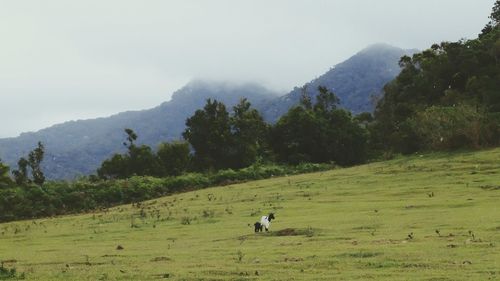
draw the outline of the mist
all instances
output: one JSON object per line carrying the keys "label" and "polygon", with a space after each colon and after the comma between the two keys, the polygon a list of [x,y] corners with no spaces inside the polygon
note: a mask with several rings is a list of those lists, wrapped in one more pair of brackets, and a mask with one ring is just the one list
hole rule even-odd
{"label": "mist", "polygon": [[311,80],[368,45],[381,42],[404,48],[424,49],[437,42],[458,40],[462,38],[475,38],[486,23],[494,0],[460,1],[400,1],[394,0],[358,1],[200,1],[75,1],[49,0],[45,1],[0,1],[0,32],[2,39],[0,46],[0,121],[0,137],[13,137],[23,132],[36,130],[65,121],[106,116],[123,111],[150,108],[170,99],[172,93],[193,79],[234,81],[239,83],[256,82],[276,91],[284,92]]}

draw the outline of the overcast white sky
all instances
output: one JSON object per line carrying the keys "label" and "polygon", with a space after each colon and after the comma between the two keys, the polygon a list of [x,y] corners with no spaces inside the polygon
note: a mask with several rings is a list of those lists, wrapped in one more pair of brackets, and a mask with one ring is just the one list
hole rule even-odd
{"label": "overcast white sky", "polygon": [[455,41],[461,38],[474,39],[488,20],[494,0],[249,0],[245,1],[233,0],[135,0],[0,0],[0,138],[15,136],[22,132],[36,130],[65,121],[106,116],[122,111],[150,108],[168,100],[173,92],[195,78],[237,81],[256,81],[268,87],[285,92],[316,77],[368,45],[382,42],[405,48],[427,49],[433,42]]}

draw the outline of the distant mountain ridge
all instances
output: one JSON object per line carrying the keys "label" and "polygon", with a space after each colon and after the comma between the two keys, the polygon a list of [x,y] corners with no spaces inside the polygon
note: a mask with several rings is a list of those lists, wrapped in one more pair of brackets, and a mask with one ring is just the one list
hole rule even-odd
{"label": "distant mountain ridge", "polygon": [[[297,87],[287,94],[282,96],[275,92],[256,84],[249,83],[241,84],[222,82],[212,82],[197,80],[189,83],[174,93],[169,101],[149,110],[123,112],[109,117],[88,120],[72,121],[60,124],[35,132],[22,134],[15,138],[0,139],[0,158],[14,169],[19,158],[28,154],[36,145],[37,141],[42,141],[46,147],[46,156],[42,166],[49,179],[71,179],[80,175],[87,175],[95,172],[103,160],[115,153],[125,151],[121,144],[125,138],[124,128],[131,128],[139,135],[138,143],[150,145],[154,148],[161,142],[180,139],[185,126],[185,120],[198,109],[202,108],[208,98],[214,98],[225,103],[229,111],[241,98],[246,97],[263,115],[267,121],[274,122],[291,107],[299,103],[302,90]],[[324,86],[334,91],[340,99],[341,106],[355,113],[373,110],[372,97],[380,95],[383,86],[397,75],[400,69],[398,63],[400,56],[415,52],[377,43],[363,50],[344,62],[337,65],[324,74],[306,84],[307,94],[314,98],[318,86]]]}
{"label": "distant mountain ridge", "polygon": [[305,87],[307,95],[313,99],[317,95],[319,86],[324,86],[335,93],[340,100],[340,106],[356,114],[363,112],[373,112],[377,98],[382,94],[382,89],[385,84],[395,78],[400,73],[399,59],[404,55],[410,55],[418,51],[416,49],[406,50],[385,44],[374,44],[364,49],[342,63],[338,64],[327,72],[315,79],[307,83],[302,87],[296,87],[291,92],[272,101],[263,108],[262,112],[266,120],[276,121],[281,115],[287,112],[289,108],[298,103]]}
{"label": "distant mountain ridge", "polygon": [[138,143],[150,145],[154,148],[161,142],[179,139],[185,126],[185,120],[198,109],[202,108],[207,98],[214,98],[225,103],[229,110],[243,97],[247,98],[252,104],[259,105],[278,96],[278,94],[259,85],[250,83],[240,84],[221,82],[210,82],[198,80],[191,82],[173,94],[171,100],[151,109],[146,110],[125,112],[104,118],[65,122],[36,132],[24,133],[15,138],[0,139],[0,156],[10,167],[15,168],[17,160],[33,149],[38,141],[42,141],[46,148],[46,155],[42,164],[47,177],[53,179],[70,179],[80,175],[87,175],[95,172],[103,160],[115,153],[124,151],[122,144],[125,138],[124,128],[131,128],[139,135]]}

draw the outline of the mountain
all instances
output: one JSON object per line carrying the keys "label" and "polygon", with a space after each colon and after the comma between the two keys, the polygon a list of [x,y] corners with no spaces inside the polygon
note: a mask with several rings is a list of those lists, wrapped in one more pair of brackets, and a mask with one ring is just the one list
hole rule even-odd
{"label": "mountain", "polygon": [[[161,142],[180,139],[185,126],[185,120],[205,104],[207,98],[214,98],[225,103],[229,109],[243,97],[247,98],[263,115],[267,121],[274,122],[291,107],[299,103],[302,90],[297,87],[287,94],[281,97],[276,93],[261,86],[252,83],[240,84],[221,82],[198,81],[191,82],[173,94],[171,100],[149,110],[124,112],[106,118],[72,121],[50,127],[36,132],[24,133],[15,138],[0,139],[0,158],[13,168],[17,167],[17,161],[20,157],[25,156],[35,147],[38,141],[42,141],[46,147],[46,155],[42,166],[49,179],[71,179],[80,175],[87,175],[95,172],[103,160],[115,153],[124,151],[122,144],[125,138],[124,128],[132,128],[139,135],[138,143],[150,145],[154,148]],[[382,44],[377,44],[366,48],[305,85],[308,94],[314,98],[318,86],[322,85],[334,91],[340,99],[341,106],[355,113],[373,110],[373,97],[380,96],[382,87],[399,73],[400,69],[398,62],[402,55],[414,52]]]}
{"label": "mountain", "polygon": [[399,59],[404,55],[410,55],[418,51],[416,50],[406,50],[385,44],[374,44],[364,49],[345,61],[337,65],[324,74],[300,87],[294,88],[291,92],[272,101],[263,107],[261,111],[266,120],[275,121],[282,115],[287,112],[289,108],[299,103],[304,88],[308,96],[314,98],[318,92],[317,90],[318,86],[324,86],[333,91],[340,98],[340,106],[354,113],[369,112],[373,112],[376,101],[382,93],[382,89],[385,84],[395,78],[400,73]]}
{"label": "mountain", "polygon": [[124,151],[122,143],[125,139],[124,128],[131,128],[138,134],[138,144],[147,144],[154,148],[161,142],[179,139],[184,128],[185,120],[198,109],[202,108],[208,98],[214,98],[225,103],[229,109],[238,102],[240,98],[246,97],[253,104],[258,106],[278,96],[278,94],[263,87],[252,83],[240,84],[221,82],[198,81],[191,82],[173,94],[171,100],[149,110],[124,112],[105,118],[86,120],[72,121],[50,127],[36,132],[24,133],[15,138],[0,139],[0,158],[12,168],[17,167],[17,160],[36,147],[37,142],[41,141],[46,147],[46,154],[43,163],[43,169],[49,179],[71,179],[80,175],[87,175],[95,172],[103,160],[115,153]]}

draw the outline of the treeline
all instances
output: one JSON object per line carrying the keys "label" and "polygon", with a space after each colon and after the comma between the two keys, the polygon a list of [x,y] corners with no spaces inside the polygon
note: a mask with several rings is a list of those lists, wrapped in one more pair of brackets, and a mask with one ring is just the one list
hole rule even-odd
{"label": "treeline", "polygon": [[127,179],[105,180],[93,180],[84,179],[71,182],[48,182],[41,186],[30,184],[22,186],[12,186],[0,189],[0,222],[68,214],[91,211],[98,209],[104,209],[121,204],[134,203],[163,196],[207,187],[268,178],[278,176],[290,175],[327,170],[334,167],[328,164],[303,164],[295,166],[271,165],[273,164],[263,165],[256,164],[239,170],[226,169],[213,173],[187,173],[179,176],[158,178],[159,177],[133,176]]}
{"label": "treeline", "polygon": [[375,121],[370,130],[374,147],[379,150],[409,153],[424,150],[446,150],[462,148],[476,148],[499,145],[500,139],[500,1],[496,0],[489,22],[476,39],[436,44],[429,49],[410,57],[404,56],[400,61],[402,71],[397,78],[385,86],[383,99],[378,103],[375,113]]}
{"label": "treeline", "polygon": [[293,108],[274,125],[266,124],[261,115],[246,99],[242,99],[229,113],[223,103],[209,99],[203,109],[197,110],[186,122],[186,128],[183,133],[184,141],[162,143],[155,152],[147,145],[138,146],[135,142],[138,137],[132,129],[126,129],[126,142],[122,143],[127,147],[127,154],[117,154],[103,162],[96,174],[102,179],[127,178],[134,175],[163,177],[180,175],[187,172],[215,172],[222,169],[240,169],[256,163],[277,163],[285,165],[297,165],[301,163],[336,163],[340,165],[351,165],[363,162],[366,158],[367,150],[367,131],[349,112],[337,108],[338,100],[333,93],[325,88],[320,87],[320,92],[314,104],[304,95],[300,105]]}

